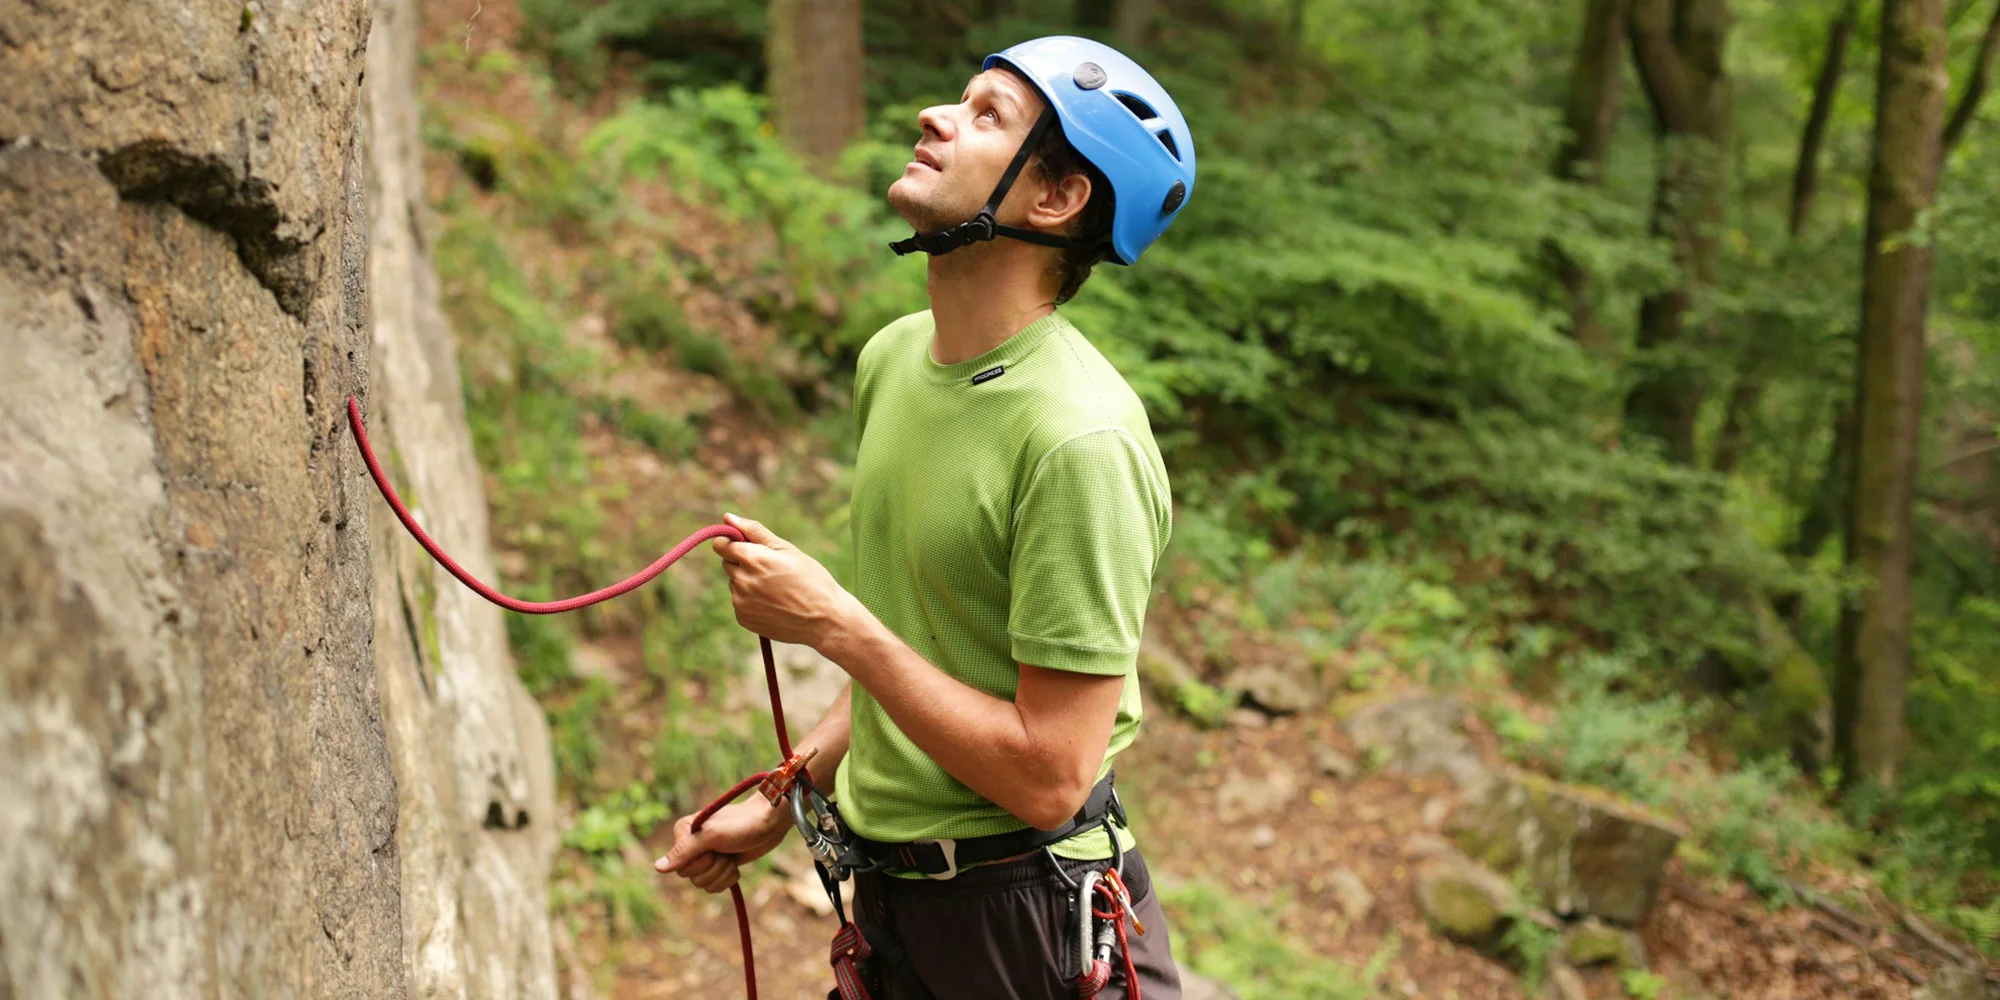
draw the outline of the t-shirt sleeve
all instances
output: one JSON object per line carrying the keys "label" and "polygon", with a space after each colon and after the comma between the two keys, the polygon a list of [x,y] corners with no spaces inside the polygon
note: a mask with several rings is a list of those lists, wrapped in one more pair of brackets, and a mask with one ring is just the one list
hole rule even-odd
{"label": "t-shirt sleeve", "polygon": [[1132,434],[1120,427],[1088,432],[1058,445],[1039,463],[1015,509],[1011,562],[1010,635],[1014,659],[1030,665],[1095,674],[1120,674],[1134,668],[1155,567],[1172,525],[1169,501],[1144,449]]}

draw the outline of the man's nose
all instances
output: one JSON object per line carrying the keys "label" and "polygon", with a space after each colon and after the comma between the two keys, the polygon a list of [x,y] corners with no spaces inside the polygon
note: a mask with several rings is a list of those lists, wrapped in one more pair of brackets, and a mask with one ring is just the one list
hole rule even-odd
{"label": "man's nose", "polygon": [[927,135],[935,135],[939,141],[948,141],[952,136],[953,125],[950,114],[951,106],[939,105],[926,108],[919,113],[919,124]]}

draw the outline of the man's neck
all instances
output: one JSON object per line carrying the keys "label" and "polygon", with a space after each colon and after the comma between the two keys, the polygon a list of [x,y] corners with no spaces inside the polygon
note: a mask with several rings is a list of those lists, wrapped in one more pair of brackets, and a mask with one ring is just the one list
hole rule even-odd
{"label": "man's neck", "polygon": [[1054,310],[1052,290],[1046,273],[1052,264],[1048,250],[1005,240],[966,247],[953,253],[929,259],[928,289],[936,328],[931,357],[938,363],[947,365],[975,358],[1001,344],[1014,334]]}

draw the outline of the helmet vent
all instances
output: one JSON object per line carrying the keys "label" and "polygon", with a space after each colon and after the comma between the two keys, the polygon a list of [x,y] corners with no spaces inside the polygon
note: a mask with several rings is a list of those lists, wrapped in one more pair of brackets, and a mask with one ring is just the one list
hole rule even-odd
{"label": "helmet vent", "polygon": [[1171,135],[1170,131],[1163,129],[1155,134],[1173,157],[1178,161],[1180,160],[1180,155],[1175,142]]}
{"label": "helmet vent", "polygon": [[1143,121],[1155,119],[1159,117],[1154,108],[1141,99],[1128,93],[1119,92],[1115,96],[1121,103]]}

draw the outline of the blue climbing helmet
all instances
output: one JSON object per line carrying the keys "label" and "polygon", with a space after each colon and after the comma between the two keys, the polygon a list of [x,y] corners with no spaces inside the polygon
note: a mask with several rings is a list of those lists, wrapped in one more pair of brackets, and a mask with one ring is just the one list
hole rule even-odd
{"label": "blue climbing helmet", "polygon": [[[1166,90],[1136,62],[1106,44],[1075,36],[1050,36],[1024,42],[987,57],[981,70],[1003,65],[1016,71],[1037,88],[1047,105],[981,212],[973,219],[937,233],[916,235],[890,245],[900,255],[919,250],[938,256],[974,242],[1003,236],[1061,248],[1108,245],[1105,259],[1129,266],[1166,230],[1190,197],[1195,179],[1195,148],[1187,123]],[[1074,239],[998,224],[994,214],[1045,131],[1057,122],[1069,144],[1107,180],[1115,200],[1110,234]]]}

